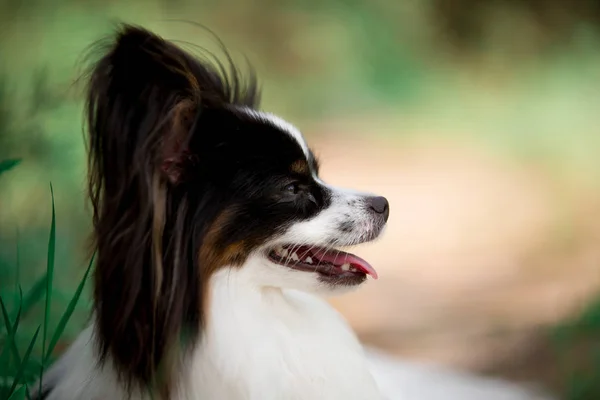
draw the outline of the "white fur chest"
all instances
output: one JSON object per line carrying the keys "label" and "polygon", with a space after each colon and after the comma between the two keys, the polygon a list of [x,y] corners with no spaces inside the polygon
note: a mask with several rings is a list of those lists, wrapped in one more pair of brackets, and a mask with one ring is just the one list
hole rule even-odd
{"label": "white fur chest", "polygon": [[223,270],[214,276],[211,283],[210,309],[203,341],[193,358],[188,382],[183,385],[186,399],[253,400],[287,399],[291,400],[318,399],[344,400],[359,399],[377,400],[381,397],[365,361],[362,348],[354,334],[335,310],[322,300],[302,292],[288,291],[273,288],[259,289],[246,280],[243,270]]}

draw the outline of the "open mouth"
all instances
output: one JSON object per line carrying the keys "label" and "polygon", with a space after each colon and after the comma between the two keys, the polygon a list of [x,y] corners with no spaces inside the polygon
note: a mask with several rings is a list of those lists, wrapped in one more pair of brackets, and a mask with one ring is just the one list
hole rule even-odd
{"label": "open mouth", "polygon": [[342,278],[359,277],[363,279],[368,275],[375,279],[378,278],[376,271],[367,261],[353,254],[334,249],[329,250],[321,247],[313,246],[285,245],[281,245],[269,251],[268,256],[271,261],[277,264],[298,270],[310,272],[315,272],[325,277],[332,278]]}

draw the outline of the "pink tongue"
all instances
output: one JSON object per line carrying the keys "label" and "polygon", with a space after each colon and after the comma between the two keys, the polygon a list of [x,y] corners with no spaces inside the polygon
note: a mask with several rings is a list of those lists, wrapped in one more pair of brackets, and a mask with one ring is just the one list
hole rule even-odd
{"label": "pink tongue", "polygon": [[377,273],[373,267],[365,260],[355,255],[348,253],[337,251],[324,251],[320,249],[314,249],[310,252],[322,261],[325,261],[333,264],[339,267],[345,263],[349,263],[356,268],[360,269],[363,272],[371,276],[375,279],[379,279]]}

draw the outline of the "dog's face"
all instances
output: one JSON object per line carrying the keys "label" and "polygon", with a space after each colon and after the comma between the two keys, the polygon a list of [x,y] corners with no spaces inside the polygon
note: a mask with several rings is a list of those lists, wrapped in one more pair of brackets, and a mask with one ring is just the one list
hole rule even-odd
{"label": "dog's face", "polygon": [[197,126],[211,126],[212,130],[199,129],[192,138],[190,149],[197,159],[186,184],[186,190],[196,193],[200,202],[211,202],[218,206],[199,250],[205,264],[219,263],[210,268],[232,267],[248,269],[248,275],[258,285],[293,288],[307,291],[328,293],[344,290],[358,285],[366,280],[367,275],[377,278],[375,270],[365,261],[354,255],[341,251],[340,247],[355,245],[377,238],[384,228],[389,214],[389,206],[386,198],[347,190],[328,185],[320,179],[317,160],[300,133],[294,126],[275,116],[242,107],[235,107],[230,109],[207,113],[200,120]]}
{"label": "dog's face", "polygon": [[97,252],[94,285],[96,328],[102,358],[110,356],[127,381],[150,385],[166,361],[165,355],[177,343],[184,328],[196,341],[204,325],[210,281],[218,270],[239,268],[253,284],[328,293],[360,285],[368,275],[376,277],[374,269],[365,261],[338,248],[375,239],[384,228],[390,210],[385,198],[342,190],[320,181],[316,159],[297,129],[277,117],[258,111],[260,98],[255,79],[244,82],[233,65],[228,75],[221,64],[211,65],[145,29],[124,25],[90,70],[87,98],[90,192],[94,213],[94,239]]}

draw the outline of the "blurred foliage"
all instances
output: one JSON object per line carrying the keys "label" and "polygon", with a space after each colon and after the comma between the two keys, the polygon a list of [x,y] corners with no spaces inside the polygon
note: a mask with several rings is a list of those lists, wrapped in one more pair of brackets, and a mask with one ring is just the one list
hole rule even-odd
{"label": "blurred foliage", "polygon": [[[134,22],[159,32],[192,51],[200,46],[216,50],[214,40],[202,29],[178,19],[203,23],[222,37],[235,56],[247,55],[263,79],[264,108],[307,126],[325,120],[354,120],[376,116],[384,127],[379,134],[394,144],[418,134],[473,140],[513,158],[545,166],[557,176],[570,175],[597,187],[600,180],[600,126],[598,119],[600,88],[592,84],[600,79],[600,2],[585,0],[409,0],[405,1],[327,0],[232,0],[195,2],[190,0],[79,1],[75,0],[0,0],[0,123],[0,160],[24,160],[16,169],[0,177],[0,289],[13,325],[22,307],[17,346],[23,353],[49,311],[50,327],[58,327],[63,310],[69,309],[76,284],[72,278],[85,262],[89,216],[84,205],[85,153],[82,137],[81,88],[76,79],[81,75],[81,57],[89,45],[110,31],[116,21]],[[62,223],[56,226],[56,275],[52,283],[52,307],[45,309],[47,258],[47,184],[51,180],[56,190],[56,215]],[[600,399],[600,358],[595,356],[594,364],[573,375],[569,399]],[[560,346],[570,347],[582,334],[599,337],[600,303],[567,330],[560,329]],[[89,302],[86,294],[72,311],[74,322],[63,331],[66,343],[85,323]],[[20,296],[15,281],[30,289]]]}
{"label": "blurred foliage", "polygon": [[[42,382],[44,370],[49,367],[56,357],[54,351],[61,340],[66,327],[79,301],[93,263],[93,257],[83,277],[79,283],[66,309],[58,321],[53,332],[50,331],[52,314],[51,310],[56,242],[56,223],[54,203],[54,197],[52,193],[52,218],[47,249],[47,259],[45,275],[35,283],[31,289],[24,295],[20,282],[16,281],[12,298],[16,300],[12,312],[8,309],[6,298],[11,297],[10,292],[7,297],[6,286],[0,296],[1,323],[0,328],[0,399],[21,399],[30,398],[27,387],[38,380]],[[45,304],[43,322],[38,316],[31,319],[27,318],[32,308],[43,303]],[[0,165],[0,175],[19,164],[20,160],[1,160]],[[18,272],[22,269],[18,255],[20,250],[17,242],[17,257],[15,265],[7,267]],[[37,326],[34,333],[28,332],[27,322]]]}
{"label": "blurred foliage", "polygon": [[600,399],[600,297],[574,319],[566,322],[555,328],[552,333],[552,341],[555,347],[562,370],[565,376],[565,392],[562,397],[566,400],[585,400]]}
{"label": "blurred foliage", "polygon": [[533,42],[538,49],[544,50],[550,49],[558,43],[568,42],[572,37],[573,31],[583,24],[591,26],[598,30],[600,26],[600,3],[596,1],[584,0],[502,0],[498,1],[476,0],[433,0],[434,18],[438,23],[442,31],[450,36],[451,43],[461,48],[479,47],[484,45],[486,23],[492,18],[501,13],[505,15],[509,13],[521,20],[525,17],[532,28],[532,36],[527,39]]}

